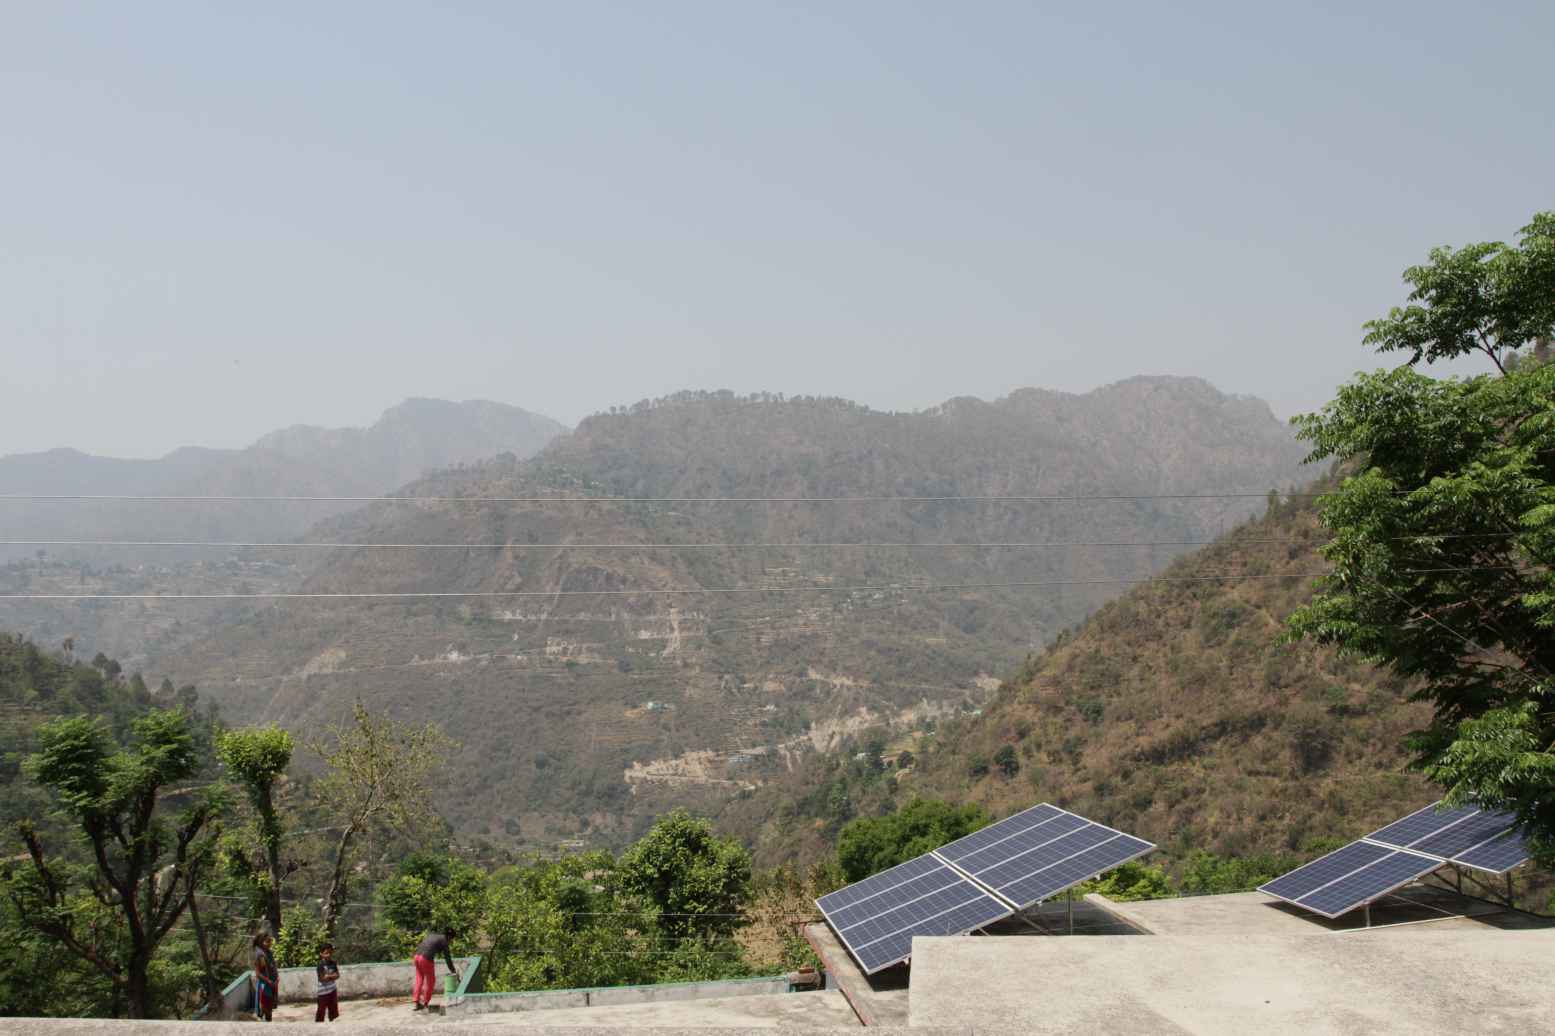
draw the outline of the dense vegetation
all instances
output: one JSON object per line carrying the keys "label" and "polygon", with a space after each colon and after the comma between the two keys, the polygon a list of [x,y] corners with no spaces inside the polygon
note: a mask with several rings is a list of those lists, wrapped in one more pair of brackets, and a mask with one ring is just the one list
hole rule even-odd
{"label": "dense vegetation", "polygon": [[[1432,721],[1412,742],[1419,764],[1459,802],[1476,802],[1513,810],[1549,858],[1555,860],[1555,570],[1555,366],[1548,361],[1555,324],[1555,211],[1537,216],[1514,247],[1497,242],[1433,250],[1429,262],[1406,271],[1411,304],[1369,325],[1367,341],[1383,351],[1411,351],[1411,365],[1356,378],[1320,413],[1301,419],[1301,435],[1313,444],[1313,459],[1338,458],[1359,468],[1322,507],[1322,521],[1335,534],[1323,551],[1335,568],[1318,597],[1292,618],[1297,632],[1357,655],[1375,658],[1418,686],[1418,699],[1431,703]],[[1493,364],[1493,374],[1440,381],[1415,370],[1413,364],[1475,355]]]}
{"label": "dense vegetation", "polygon": [[343,961],[404,958],[429,926],[452,926],[463,934],[459,951],[485,955],[489,989],[530,989],[730,977],[779,971],[810,960],[794,923],[810,915],[809,899],[841,881],[830,867],[802,877],[787,871],[754,873],[748,850],[687,813],[671,812],[624,852],[582,851],[549,857],[481,854],[454,846],[429,797],[446,777],[436,757],[448,744],[434,729],[395,724],[363,709],[309,745],[328,765],[317,780],[293,774],[293,739],[274,727],[225,728],[190,688],[150,690],[105,657],[85,665],[8,634],[0,638],[0,697],[9,718],[3,776],[6,861],[0,871],[0,1015],[187,1016],[247,965],[248,934],[262,926],[278,929],[277,952],[282,965],[312,964],[321,941],[332,938]]}

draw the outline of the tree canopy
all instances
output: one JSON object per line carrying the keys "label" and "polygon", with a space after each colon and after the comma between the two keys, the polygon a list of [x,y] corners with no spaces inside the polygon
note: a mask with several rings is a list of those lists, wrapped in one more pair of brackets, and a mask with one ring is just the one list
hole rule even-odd
{"label": "tree canopy", "polygon": [[847,881],[853,882],[927,852],[985,826],[992,819],[982,807],[975,805],[954,806],[945,802],[927,799],[914,799],[899,810],[881,817],[859,818],[844,827],[838,839],[838,862]]}
{"label": "tree canopy", "polygon": [[[1411,740],[1419,767],[1447,789],[1449,800],[1511,809],[1544,853],[1555,847],[1555,531],[1555,365],[1544,362],[1555,323],[1555,213],[1543,213],[1522,230],[1518,244],[1487,243],[1432,251],[1429,263],[1406,270],[1411,304],[1369,324],[1366,341],[1381,350],[1411,350],[1409,366],[1357,376],[1319,413],[1297,418],[1298,434],[1313,445],[1309,460],[1336,460],[1350,473],[1320,509],[1332,538],[1322,551],[1333,567],[1313,602],[1291,616],[1292,631],[1382,662],[1410,680],[1434,710],[1431,723]],[[1493,360],[1494,374],[1436,380],[1414,369],[1414,362],[1445,360],[1474,354]]]}

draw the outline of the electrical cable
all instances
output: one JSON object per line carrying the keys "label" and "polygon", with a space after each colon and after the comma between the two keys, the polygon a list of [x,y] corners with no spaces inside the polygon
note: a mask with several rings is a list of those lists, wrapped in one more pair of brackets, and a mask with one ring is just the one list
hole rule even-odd
{"label": "electrical cable", "polygon": [[[780,593],[837,593],[954,591],[1151,583],[1156,582],[1209,582],[1229,580],[1323,578],[1331,572],[1301,572],[1297,573],[1226,573],[1195,576],[1151,576],[1065,580],[1040,580],[997,583],[899,584],[856,585],[839,587],[821,586],[717,587],[703,588],[649,588],[625,590],[479,591],[246,592],[131,594],[0,594],[0,601],[173,600],[380,600],[525,598],[666,596],[775,594]],[[1403,575],[1496,570],[1492,568],[1445,567],[1402,571]]]}
{"label": "electrical cable", "polygon": [[[1337,493],[1304,493],[1271,490],[1258,492],[1155,494],[912,495],[672,497],[582,496],[424,496],[232,495],[40,494],[0,493],[0,500],[26,501],[221,502],[420,503],[483,503],[554,504],[701,504],[752,503],[775,504],[849,503],[1022,502],[1052,502],[1267,499],[1272,491],[1283,499],[1311,499],[1331,497]],[[1409,492],[1395,489],[1394,494]]]}

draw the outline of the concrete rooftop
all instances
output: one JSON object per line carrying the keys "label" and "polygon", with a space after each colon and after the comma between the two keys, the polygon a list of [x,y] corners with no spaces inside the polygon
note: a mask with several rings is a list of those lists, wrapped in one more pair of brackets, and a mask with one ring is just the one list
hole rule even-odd
{"label": "concrete rooftop", "polygon": [[[1078,939],[915,938],[908,1016],[912,1027],[987,1023],[1033,1033],[1184,1034],[1382,1034],[1555,1032],[1555,927],[1545,921],[1449,893],[1416,889],[1373,909],[1374,928],[1328,922],[1254,893],[1110,905],[1115,911],[1153,933],[1147,937],[1102,936]],[[1473,916],[1450,916],[1440,911],[1450,906]]]}

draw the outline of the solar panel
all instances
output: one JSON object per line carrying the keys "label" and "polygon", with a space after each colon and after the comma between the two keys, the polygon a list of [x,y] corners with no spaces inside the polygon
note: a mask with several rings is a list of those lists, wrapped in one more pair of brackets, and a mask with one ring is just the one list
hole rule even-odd
{"label": "solar panel", "polygon": [[1299,902],[1301,897],[1389,855],[1390,849],[1358,840],[1298,868],[1260,887],[1259,891],[1293,902]]}
{"label": "solar panel", "polygon": [[1013,909],[970,882],[932,855],[923,855],[820,898],[816,902],[844,945],[868,975],[909,957],[913,935],[963,934],[1012,914]]}
{"label": "solar panel", "polygon": [[939,849],[936,853],[1023,910],[1071,886],[1153,850],[1154,845],[1044,803],[1017,814]]}
{"label": "solar panel", "polygon": [[1263,885],[1258,890],[1332,918],[1361,906],[1448,863],[1502,874],[1529,858],[1521,836],[1511,829],[1516,819],[1511,814],[1468,807],[1442,808],[1439,801],[1423,808],[1356,841]]}
{"label": "solar panel", "polygon": [[1514,819],[1506,814],[1481,812],[1473,815],[1431,837],[1418,842],[1412,847],[1414,851],[1445,858],[1452,858],[1510,829]]}
{"label": "solar panel", "polygon": [[1360,907],[1429,873],[1441,865],[1440,861],[1417,853],[1402,850],[1393,852],[1302,897],[1297,903],[1304,908],[1333,918]]}
{"label": "solar panel", "polygon": [[1401,848],[1408,848],[1477,812],[1473,807],[1464,807],[1442,810],[1438,802],[1427,806],[1366,836],[1368,840]]}
{"label": "solar panel", "polygon": [[1473,807],[1441,809],[1439,801],[1367,836],[1367,840],[1437,857],[1443,861],[1501,874],[1530,858],[1521,836],[1511,830],[1515,822],[1513,815],[1499,811],[1480,810]]}
{"label": "solar panel", "polygon": [[1454,857],[1453,862],[1481,870],[1499,874],[1508,871],[1529,859],[1529,854],[1522,838],[1514,833],[1508,832]]}
{"label": "solar panel", "polygon": [[829,924],[867,975],[910,957],[913,936],[964,934],[1005,917],[1152,850],[1154,845],[1047,804],[1037,805],[930,852],[816,900]]}

